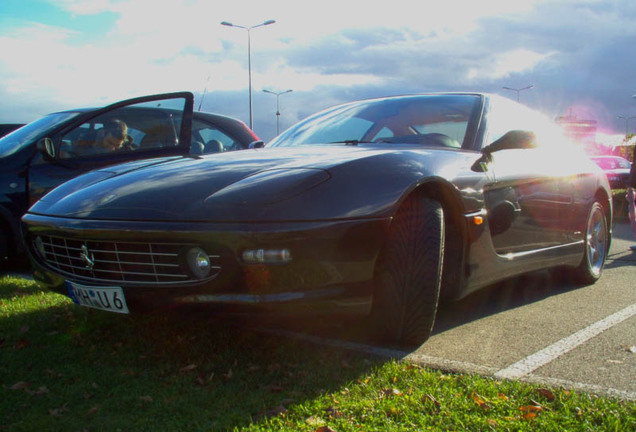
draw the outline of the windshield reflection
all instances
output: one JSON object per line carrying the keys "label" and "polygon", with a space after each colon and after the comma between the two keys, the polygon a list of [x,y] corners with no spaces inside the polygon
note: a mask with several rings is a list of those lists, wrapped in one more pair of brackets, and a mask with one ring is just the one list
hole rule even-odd
{"label": "windshield reflection", "polygon": [[64,122],[78,115],[78,112],[62,112],[48,115],[28,124],[21,128],[5,136],[0,139],[0,157],[5,157],[15,153],[36,140],[45,136],[48,132]]}
{"label": "windshield reflection", "polygon": [[437,145],[458,148],[462,147],[467,136],[471,119],[480,102],[479,95],[453,94],[451,95],[418,95],[360,101],[330,108],[306,119],[289,129],[269,143],[267,147],[278,147],[314,144],[341,143],[355,144],[368,142],[381,143]]}

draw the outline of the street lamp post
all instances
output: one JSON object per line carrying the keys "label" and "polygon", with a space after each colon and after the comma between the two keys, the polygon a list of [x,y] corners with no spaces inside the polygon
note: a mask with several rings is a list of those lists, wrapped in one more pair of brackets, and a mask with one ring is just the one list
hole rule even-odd
{"label": "street lamp post", "polygon": [[276,97],[276,105],[277,127],[277,137],[280,133],[280,110],[279,99],[281,95],[294,91],[290,89],[285,91],[279,92],[274,92],[263,88],[263,92],[275,95]]}
{"label": "street lamp post", "polygon": [[632,119],[636,118],[636,116],[627,117],[623,116],[617,116],[617,119],[621,119],[625,120],[625,129],[626,131],[625,134],[627,138],[628,132],[629,134],[628,129],[629,120]]}
{"label": "street lamp post", "polygon": [[513,88],[505,86],[501,87],[504,89],[512,91],[515,91],[517,95],[517,102],[519,102],[519,94],[521,91],[530,89],[534,87],[534,85],[530,85],[522,88]]}
{"label": "street lamp post", "polygon": [[253,129],[253,121],[252,98],[252,89],[251,66],[251,35],[250,31],[255,28],[273,24],[277,21],[273,20],[268,20],[263,23],[248,27],[243,26],[234,24],[226,21],[221,22],[221,24],[226,26],[239,28],[243,29],[247,31],[248,45],[248,78],[249,82],[248,86],[249,98],[249,123],[250,129]]}

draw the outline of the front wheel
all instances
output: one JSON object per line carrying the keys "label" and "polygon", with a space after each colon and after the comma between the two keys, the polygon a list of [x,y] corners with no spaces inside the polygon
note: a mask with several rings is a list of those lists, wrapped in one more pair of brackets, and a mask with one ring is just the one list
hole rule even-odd
{"label": "front wheel", "polygon": [[382,341],[405,346],[418,346],[429,338],[435,319],[440,291],[444,245],[444,218],[442,206],[439,202],[426,198],[410,197],[402,206],[394,217],[387,241],[379,257],[374,280],[374,297],[371,315],[376,338]]}
{"label": "front wheel", "polygon": [[587,285],[593,284],[600,278],[606,261],[609,238],[608,226],[605,212],[602,206],[599,202],[594,202],[590,208],[586,223],[586,228],[584,242],[584,255],[578,267],[571,272],[573,282]]}

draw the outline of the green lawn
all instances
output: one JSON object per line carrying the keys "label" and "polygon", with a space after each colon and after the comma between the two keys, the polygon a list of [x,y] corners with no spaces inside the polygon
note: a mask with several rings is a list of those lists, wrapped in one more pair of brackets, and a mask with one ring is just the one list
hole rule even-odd
{"label": "green lawn", "polygon": [[401,361],[376,358],[272,335],[197,314],[161,314],[137,316],[123,316],[78,308],[62,296],[40,290],[34,283],[14,276],[0,278],[0,431],[281,431],[381,431],[452,430],[621,431],[636,430],[636,404],[563,389],[551,389],[512,382],[502,382],[487,378],[434,371]]}

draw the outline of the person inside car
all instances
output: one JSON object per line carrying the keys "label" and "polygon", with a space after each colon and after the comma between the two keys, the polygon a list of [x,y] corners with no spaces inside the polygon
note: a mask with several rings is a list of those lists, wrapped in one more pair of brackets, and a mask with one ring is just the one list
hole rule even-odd
{"label": "person inside car", "polygon": [[127,127],[126,123],[120,120],[112,120],[105,124],[103,128],[98,131],[95,146],[96,152],[101,153],[126,150],[133,150],[127,132]]}

